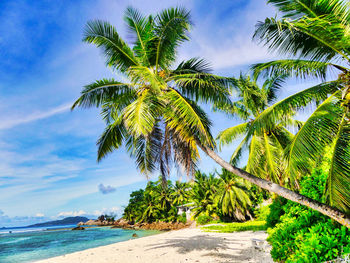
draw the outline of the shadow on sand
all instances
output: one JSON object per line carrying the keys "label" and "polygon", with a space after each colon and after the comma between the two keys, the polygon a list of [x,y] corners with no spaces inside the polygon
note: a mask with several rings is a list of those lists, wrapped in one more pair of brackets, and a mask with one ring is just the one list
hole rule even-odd
{"label": "shadow on sand", "polygon": [[208,253],[204,254],[203,253],[203,257],[213,257],[224,262],[265,262],[263,261],[248,261],[254,259],[258,252],[252,247],[244,249],[238,248],[233,248],[228,245],[235,244],[240,246],[241,242],[236,241],[227,239],[222,237],[214,237],[207,235],[199,235],[194,237],[184,238],[170,238],[160,244],[149,244],[147,250],[170,247],[173,248],[177,248],[177,252],[181,254],[185,254],[189,253],[193,251],[208,251]]}

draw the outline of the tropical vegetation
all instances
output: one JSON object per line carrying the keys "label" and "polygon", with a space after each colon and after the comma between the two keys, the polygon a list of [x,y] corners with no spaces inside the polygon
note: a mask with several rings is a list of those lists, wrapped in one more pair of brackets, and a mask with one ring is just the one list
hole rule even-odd
{"label": "tropical vegetation", "polygon": [[145,222],[150,223],[157,221],[172,222],[186,222],[186,215],[179,214],[179,207],[187,207],[191,209],[191,215],[199,224],[203,224],[214,220],[214,219],[226,221],[244,221],[251,218],[254,208],[251,199],[255,197],[254,192],[250,192],[250,184],[244,181],[240,178],[224,170],[220,173],[212,173],[207,175],[199,171],[196,172],[194,181],[190,182],[181,182],[177,181],[173,184],[169,179],[165,186],[160,175],[158,182],[154,182],[150,181],[145,188],[132,192],[128,204],[124,209],[123,217],[133,223],[141,223]]}
{"label": "tropical vegetation", "polygon": [[[274,260],[278,262],[323,262],[338,258],[350,253],[350,229],[345,227],[323,215],[318,212],[282,198],[276,198],[270,208],[271,212],[267,219],[268,235],[268,241],[272,246],[271,255]],[[315,168],[311,175],[302,178],[300,183],[301,187],[301,193],[316,200],[323,201],[325,197],[324,192],[328,175],[322,168]]]}
{"label": "tropical vegetation", "polygon": [[[291,200],[311,207],[346,225],[350,225],[350,219],[339,210],[305,197],[280,185],[259,177],[260,174],[252,175],[224,161],[215,151],[215,141],[210,131],[211,122],[198,103],[211,103],[215,105],[232,105],[229,91],[233,82],[231,78],[221,77],[212,74],[207,62],[198,58],[193,58],[174,66],[179,45],[188,39],[189,30],[192,25],[189,12],[182,8],[171,8],[162,11],[155,16],[144,16],[134,8],[127,8],[124,19],[133,38],[132,48],[122,39],[114,27],[107,22],[99,21],[90,21],[85,30],[84,41],[94,44],[102,49],[106,58],[106,64],[124,76],[127,82],[122,82],[112,79],[103,79],[86,86],[83,90],[79,99],[74,103],[73,107],[100,107],[102,116],[106,122],[106,128],[98,141],[98,161],[123,144],[134,159],[141,172],[147,175],[159,169],[165,185],[173,165],[189,175],[194,175],[199,157],[198,147],[223,167],[229,171],[267,190],[274,192]],[[339,185],[331,189],[343,197],[335,197],[330,193],[330,203],[345,211],[347,196],[341,182],[347,182],[346,168],[344,176],[336,176],[330,185]],[[275,116],[275,114],[259,114],[252,124],[252,131],[270,131],[272,121],[263,122],[261,116]],[[273,1],[282,10],[293,9],[292,1]],[[341,130],[346,132],[346,114],[342,121]],[[300,176],[294,173],[288,174],[290,179],[297,180]],[[346,135],[338,142],[342,145],[346,145]],[[349,157],[342,152],[347,150],[345,146],[340,149],[344,158]],[[331,170],[343,174],[342,169]],[[262,31],[257,30],[256,37]],[[333,96],[325,101],[333,100]],[[272,141],[271,137],[264,140]],[[285,110],[281,116],[286,116]],[[298,134],[308,129],[304,128]],[[286,8],[280,7],[285,3]],[[284,119],[280,125],[284,126]],[[274,127],[279,124],[273,123]]]}
{"label": "tropical vegetation", "polygon": [[[198,58],[192,58],[176,64],[178,47],[188,39],[192,23],[189,11],[182,8],[168,8],[155,15],[144,16],[132,7],[126,10],[124,19],[133,39],[131,46],[122,39],[115,28],[106,21],[88,21],[83,40],[102,49],[107,65],[122,77],[123,82],[112,79],[102,79],[85,86],[73,107],[99,107],[106,124],[105,130],[97,141],[99,161],[119,147],[125,147],[141,172],[147,176],[159,171],[160,179],[131,194],[129,203],[124,211],[124,217],[131,222],[186,221],[186,215],[178,215],[177,206],[189,204],[193,207],[193,216],[201,225],[213,220],[230,221],[245,221],[254,217],[259,220],[239,226],[235,224],[222,226],[220,231],[230,231],[236,229],[268,229],[272,258],[284,262],[316,262],[332,259],[350,251],[349,245],[350,209],[350,95],[350,12],[348,2],[341,0],[268,0],[279,12],[278,16],[257,23],[254,39],[263,44],[272,52],[277,52],[282,59],[252,65],[250,73],[236,77],[224,77],[215,75],[205,60]],[[211,122],[201,106],[209,103],[215,111],[221,111],[242,122],[220,132],[217,138],[219,148],[211,132]],[[319,82],[315,85],[279,100],[278,91],[285,88],[287,79],[292,77]],[[206,175],[198,170],[199,148],[222,167],[221,171]],[[217,152],[221,147],[226,147],[239,138],[241,142],[233,152],[229,162],[222,159]],[[187,174],[192,181],[186,183],[169,181],[169,176],[173,167]],[[312,114],[303,122],[297,121],[295,116],[300,110],[314,107]],[[272,195],[273,203],[266,207],[257,206]],[[236,167],[242,163],[245,150],[248,157],[243,169]],[[324,158],[325,153],[330,154],[326,162]]]}

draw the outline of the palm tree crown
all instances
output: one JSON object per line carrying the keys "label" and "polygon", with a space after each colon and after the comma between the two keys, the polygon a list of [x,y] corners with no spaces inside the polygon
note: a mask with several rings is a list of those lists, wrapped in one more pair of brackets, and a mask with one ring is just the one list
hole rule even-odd
{"label": "palm tree crown", "polygon": [[183,8],[172,8],[164,10],[154,16],[144,16],[133,8],[127,8],[124,19],[134,42],[131,47],[122,39],[114,27],[108,23],[99,20],[88,22],[85,31],[84,41],[93,44],[102,49],[106,59],[106,64],[124,76],[129,81],[123,82],[112,79],[103,79],[86,86],[83,90],[79,99],[74,103],[73,107],[101,107],[102,115],[106,122],[107,126],[97,143],[98,147],[98,161],[114,150],[124,145],[131,156],[135,158],[139,170],[146,175],[159,169],[164,179],[168,176],[173,165],[191,175],[194,171],[199,155],[196,143],[197,141],[212,148],[216,145],[210,131],[211,123],[204,111],[198,106],[197,102],[214,102],[229,103],[228,96],[227,79],[213,75],[209,66],[203,59],[193,58],[174,66],[179,45],[189,39],[188,34],[191,26],[190,13]]}
{"label": "palm tree crown", "polygon": [[287,114],[280,120],[269,127],[263,129],[259,129],[253,125],[256,118],[276,100],[277,93],[284,81],[284,76],[274,76],[265,80],[261,87],[257,84],[257,80],[252,79],[248,76],[239,75],[241,76],[233,81],[233,86],[238,94],[238,98],[230,105],[223,107],[216,107],[232,116],[237,116],[245,122],[229,128],[221,132],[218,136],[220,146],[227,145],[239,137],[243,138],[241,142],[231,157],[231,163],[236,166],[240,159],[244,150],[249,150],[249,154],[246,169],[247,172],[252,173],[260,177],[283,185],[291,183],[285,172],[286,165],[284,159],[284,150],[291,141],[293,136],[286,128],[286,126],[298,124],[298,122],[292,119],[293,111]]}

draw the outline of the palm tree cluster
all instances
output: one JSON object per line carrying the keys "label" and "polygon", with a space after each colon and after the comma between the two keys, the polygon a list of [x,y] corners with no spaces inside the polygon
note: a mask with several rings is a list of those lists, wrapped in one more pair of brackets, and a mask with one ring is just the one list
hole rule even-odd
{"label": "palm tree cluster", "polygon": [[251,185],[246,181],[223,169],[221,173],[212,174],[207,175],[199,171],[195,173],[193,182],[184,182],[176,181],[174,185],[169,179],[165,187],[161,177],[155,182],[150,181],[145,188],[131,193],[128,205],[124,208],[124,218],[131,222],[146,222],[150,223],[156,221],[172,222],[177,221],[186,222],[186,215],[178,215],[178,207],[186,205],[192,208],[192,216],[196,218],[203,215],[215,218],[219,218],[231,221],[243,221],[251,217],[250,213],[253,209],[253,205],[251,199],[255,197],[256,191],[250,191]]}
{"label": "palm tree cluster", "polygon": [[139,222],[137,223],[145,222],[149,223],[157,221],[169,222],[182,221],[186,222],[186,218],[182,219],[178,214],[177,206],[188,203],[190,192],[190,187],[188,183],[183,183],[178,181],[173,185],[169,179],[165,185],[161,176],[158,181],[154,182],[150,181],[145,188],[131,193],[128,205],[124,209],[123,217],[130,222]]}
{"label": "palm tree cluster", "polygon": [[[98,161],[123,145],[134,159],[141,173],[148,175],[159,170],[165,188],[172,166],[193,176],[197,168],[199,157],[199,148],[226,170],[262,188],[318,211],[349,227],[350,199],[350,109],[350,33],[350,13],[347,0],[269,0],[279,11],[280,15],[258,23],[254,38],[267,46],[269,50],[278,52],[284,59],[252,65],[252,75],[235,78],[214,75],[207,62],[199,58],[193,58],[175,64],[179,45],[188,40],[192,23],[189,12],[182,8],[168,8],[155,15],[144,16],[134,8],[127,8],[124,18],[132,40],[131,45],[127,44],[111,24],[99,20],[88,22],[85,32],[84,41],[93,44],[102,49],[107,65],[117,72],[124,82],[111,79],[103,79],[86,86],[72,107],[99,107],[107,126],[98,141]],[[299,180],[318,164],[326,148],[331,150],[332,155],[326,189],[327,203],[325,204],[299,194]],[[214,110],[220,110],[241,119],[242,123],[221,132],[218,137],[219,146],[227,145],[237,138],[243,137],[239,147],[234,151],[230,163],[223,160],[217,153],[216,141],[211,132],[211,122],[200,106],[204,103],[212,104]],[[286,87],[285,80],[290,77],[319,79],[320,84],[301,91],[277,102],[277,91]],[[222,186],[231,192],[219,202],[223,205],[235,201],[235,209],[246,210],[245,206],[234,199],[240,194],[240,200],[247,200],[237,183],[228,183]],[[316,105],[316,109],[304,123],[293,120],[294,113],[309,105]],[[250,152],[245,170],[236,167],[244,149]],[[199,191],[208,208],[215,202]],[[163,192],[162,206],[168,207],[167,193]],[[227,209],[225,213],[233,215],[235,210]],[[290,132],[293,126],[297,128],[295,133]],[[152,208],[148,215],[155,216]]]}

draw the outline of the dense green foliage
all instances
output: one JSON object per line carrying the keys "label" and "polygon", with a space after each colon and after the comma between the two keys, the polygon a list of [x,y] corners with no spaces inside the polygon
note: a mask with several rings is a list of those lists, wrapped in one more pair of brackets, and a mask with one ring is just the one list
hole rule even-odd
{"label": "dense green foliage", "polygon": [[147,222],[149,223],[157,221],[172,222],[178,221],[179,222],[186,222],[186,215],[178,215],[178,211],[176,207],[179,203],[179,197],[174,194],[180,192],[185,195],[181,198],[183,204],[188,203],[188,184],[177,182],[174,186],[169,180],[165,186],[161,178],[156,182],[149,182],[144,190],[142,189],[131,193],[128,205],[125,208],[123,217],[131,222]]}
{"label": "dense green foliage", "polygon": [[198,171],[195,175],[195,180],[188,183],[182,183],[177,181],[174,185],[169,180],[165,186],[161,178],[156,182],[149,182],[146,188],[131,193],[129,202],[124,211],[124,218],[132,222],[175,221],[185,221],[186,215],[178,215],[178,206],[185,205],[191,208],[193,216],[200,225],[216,219],[220,219],[226,221],[244,221],[252,218],[251,214],[254,209],[251,199],[260,194],[255,188],[251,191],[251,187],[249,183],[223,169],[222,172],[207,175]]}
{"label": "dense green foliage", "polygon": [[[333,221],[327,217],[313,210],[290,201],[284,200],[277,198],[269,207],[271,212],[267,219],[267,225],[275,227],[268,230],[269,235],[268,240],[272,247],[271,254],[274,260],[290,262],[320,262],[333,259],[343,254],[350,253],[350,230]],[[309,197],[320,201],[324,201],[324,193],[327,177],[327,173],[318,168],[313,171],[312,175],[305,177],[301,181],[301,193]]]}
{"label": "dense green foliage", "polygon": [[240,223],[222,223],[209,226],[205,226],[201,228],[205,231],[209,231],[225,233],[229,233],[241,231],[259,231],[266,230],[266,222],[264,221],[260,221],[256,220],[258,221],[251,221]]}

